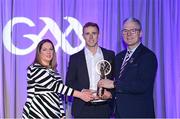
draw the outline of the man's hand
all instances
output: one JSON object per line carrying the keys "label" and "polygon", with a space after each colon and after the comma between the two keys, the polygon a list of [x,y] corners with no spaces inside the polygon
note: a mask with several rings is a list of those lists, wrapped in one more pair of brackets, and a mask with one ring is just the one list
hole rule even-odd
{"label": "man's hand", "polygon": [[114,88],[114,81],[107,79],[101,79],[103,80],[99,80],[98,85],[98,87],[102,87],[110,89]]}
{"label": "man's hand", "polygon": [[104,93],[101,97],[101,99],[106,100],[112,98],[112,96],[111,92],[110,92],[105,89],[104,88]]}

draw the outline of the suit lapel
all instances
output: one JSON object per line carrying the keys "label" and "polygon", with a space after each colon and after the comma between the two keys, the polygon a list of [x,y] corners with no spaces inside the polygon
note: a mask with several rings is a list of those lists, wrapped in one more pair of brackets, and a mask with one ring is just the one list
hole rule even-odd
{"label": "suit lapel", "polygon": [[137,48],[133,54],[131,58],[135,58],[134,59],[141,54],[141,50],[142,50],[144,46],[141,44],[137,47]]}
{"label": "suit lapel", "polygon": [[109,54],[104,48],[100,47],[103,55],[104,60],[106,60],[110,62],[111,63],[112,63],[111,60],[111,56]]}
{"label": "suit lapel", "polygon": [[89,79],[89,74],[88,73],[86,60],[84,50],[84,48],[80,53],[79,66],[81,70],[82,74],[82,77],[85,79],[81,79],[85,82],[84,83],[88,85],[88,89],[89,87],[89,82],[90,84]]}
{"label": "suit lapel", "polygon": [[104,60],[108,60],[108,58],[107,54],[106,54],[104,49],[100,47],[102,51]]}
{"label": "suit lapel", "polygon": [[121,62],[121,66],[123,62],[126,55],[127,50],[125,50],[122,55]]}
{"label": "suit lapel", "polygon": [[127,65],[130,65],[128,64],[133,63],[133,61],[137,59],[141,53],[141,49],[142,50],[144,46],[141,44],[143,43],[141,43],[134,52],[129,60]]}

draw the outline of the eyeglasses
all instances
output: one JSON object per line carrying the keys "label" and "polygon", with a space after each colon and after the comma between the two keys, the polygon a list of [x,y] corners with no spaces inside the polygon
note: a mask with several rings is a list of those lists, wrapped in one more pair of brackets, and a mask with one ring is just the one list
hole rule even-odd
{"label": "eyeglasses", "polygon": [[132,34],[136,34],[138,30],[139,31],[141,30],[139,29],[135,29],[137,28],[133,29],[129,29],[131,30],[124,29],[121,31],[123,35],[128,35],[128,33]]}

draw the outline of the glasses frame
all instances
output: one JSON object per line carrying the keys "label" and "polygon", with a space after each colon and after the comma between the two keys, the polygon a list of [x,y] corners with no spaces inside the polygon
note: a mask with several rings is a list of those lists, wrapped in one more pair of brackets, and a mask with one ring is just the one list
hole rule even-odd
{"label": "glasses frame", "polygon": [[136,34],[137,34],[138,30],[140,33],[141,29],[133,28],[135,29],[131,29],[129,30],[125,29],[121,30],[121,33],[124,35],[128,35],[129,33],[133,35]]}

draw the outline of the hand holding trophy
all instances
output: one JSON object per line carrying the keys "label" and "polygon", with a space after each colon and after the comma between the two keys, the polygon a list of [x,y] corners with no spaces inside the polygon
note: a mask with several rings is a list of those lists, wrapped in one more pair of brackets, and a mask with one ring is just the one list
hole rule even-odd
{"label": "hand holding trophy", "polygon": [[[111,64],[106,60],[100,60],[100,61],[96,63],[96,70],[97,72],[100,76],[100,81],[101,79],[105,79],[108,77],[106,77],[111,71]],[[98,86],[97,91],[97,96],[102,97],[102,96],[104,93],[104,88],[99,88]]]}

